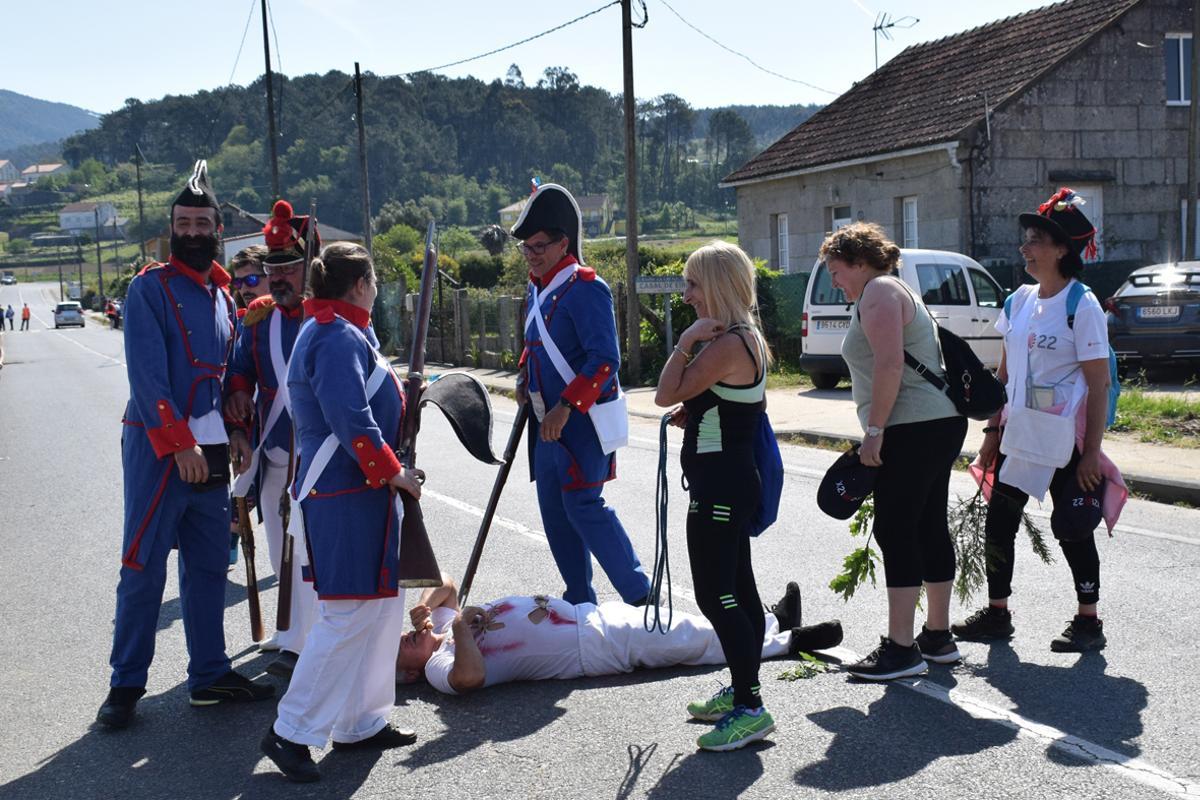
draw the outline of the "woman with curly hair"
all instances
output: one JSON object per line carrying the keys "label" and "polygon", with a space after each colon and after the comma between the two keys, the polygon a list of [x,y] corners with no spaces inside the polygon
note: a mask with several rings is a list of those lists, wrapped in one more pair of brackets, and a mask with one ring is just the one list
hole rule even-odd
{"label": "woman with curly hair", "polygon": [[[950,399],[904,362],[906,351],[941,378],[944,374],[937,328],[922,300],[896,273],[901,252],[877,224],[853,223],[828,236],[819,251],[833,282],[855,306],[841,352],[851,372],[853,398],[864,434],[859,456],[864,465],[878,468],[874,492],[874,534],[883,554],[889,605],[888,633],[872,653],[848,669],[851,675],[868,680],[888,680],[926,672],[926,660],[949,664],[961,658],[949,630],[949,606],[956,561],[947,523],[949,477],[967,432],[967,423]],[[914,640],[913,631],[916,604],[922,584],[926,590],[927,622]]]}

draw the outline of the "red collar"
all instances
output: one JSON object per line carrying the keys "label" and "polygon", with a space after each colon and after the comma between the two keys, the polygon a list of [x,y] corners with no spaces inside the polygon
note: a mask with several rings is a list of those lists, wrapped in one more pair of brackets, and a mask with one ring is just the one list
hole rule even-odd
{"label": "red collar", "polygon": [[319,324],[327,324],[333,321],[335,316],[340,316],[360,328],[365,329],[370,325],[370,311],[342,300],[314,298],[304,300],[303,307],[306,315],[315,318]]}
{"label": "red collar", "polygon": [[223,288],[229,284],[231,279],[228,273],[216,262],[212,262],[208,271],[201,272],[189,266],[172,254],[168,262],[171,266],[197,283],[200,287],[205,287],[206,283],[211,281],[213,285],[219,288]]}
{"label": "red collar", "polygon": [[578,263],[574,255],[568,253],[557,265],[539,279],[530,273],[530,280],[537,284],[539,288],[543,288],[550,283],[557,274],[568,267]]}
{"label": "red collar", "polygon": [[306,314],[304,304],[305,300],[302,303],[290,309],[286,307],[276,304],[275,306],[282,314],[285,318],[303,318]]}

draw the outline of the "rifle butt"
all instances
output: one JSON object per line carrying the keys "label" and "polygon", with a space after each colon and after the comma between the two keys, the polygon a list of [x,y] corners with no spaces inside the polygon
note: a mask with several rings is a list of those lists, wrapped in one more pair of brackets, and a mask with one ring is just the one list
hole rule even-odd
{"label": "rifle butt", "polygon": [[290,629],[293,586],[294,537],[289,534],[285,533],[283,537],[283,548],[279,579],[279,593],[277,609],[276,631],[286,631]]}
{"label": "rifle butt", "polygon": [[255,547],[254,536],[249,517],[248,507],[245,498],[235,498],[239,522],[239,537],[245,565],[247,594],[252,640],[258,642],[264,638],[264,634],[260,598],[258,590],[255,557]]}
{"label": "rifle butt", "polygon": [[404,511],[399,551],[398,585],[403,588],[436,587],[442,585],[442,574],[433,551],[423,519],[423,515],[418,501],[405,492],[402,496]]}

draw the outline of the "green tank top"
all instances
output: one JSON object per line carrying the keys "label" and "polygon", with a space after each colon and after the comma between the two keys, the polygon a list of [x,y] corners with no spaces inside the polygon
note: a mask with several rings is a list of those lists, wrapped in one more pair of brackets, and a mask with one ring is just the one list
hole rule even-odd
{"label": "green tank top", "polygon": [[[898,394],[885,427],[957,416],[957,412],[951,400],[910,367],[904,365]],[[842,347],[842,354],[851,374],[852,394],[861,426],[865,430],[868,424],[872,394],[874,357],[871,347],[860,321],[857,301]],[[913,319],[903,327],[903,348],[941,378],[945,372],[936,333],[936,325],[924,304],[903,281],[892,276],[884,276],[900,284],[913,302],[915,310]]]}

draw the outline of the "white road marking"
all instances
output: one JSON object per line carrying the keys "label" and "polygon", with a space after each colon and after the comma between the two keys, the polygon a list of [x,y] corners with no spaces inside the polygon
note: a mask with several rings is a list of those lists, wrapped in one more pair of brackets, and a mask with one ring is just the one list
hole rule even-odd
{"label": "white road marking", "polygon": [[[1161,769],[1141,759],[1122,754],[1045,724],[1033,721],[1011,711],[971,696],[957,689],[950,689],[931,681],[916,677],[895,680],[891,682],[962,710],[977,719],[995,722],[1015,730],[1021,735],[1039,741],[1082,760],[1111,770],[1124,777],[1178,797],[1200,797],[1200,785]],[[862,656],[844,647],[838,647],[827,651],[847,664],[860,660]]]}

